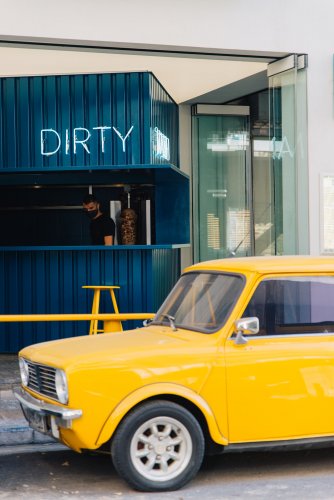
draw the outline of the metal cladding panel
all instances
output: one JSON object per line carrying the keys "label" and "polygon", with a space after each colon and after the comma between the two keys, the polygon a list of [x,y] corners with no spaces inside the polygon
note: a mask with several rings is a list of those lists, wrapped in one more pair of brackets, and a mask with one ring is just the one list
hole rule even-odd
{"label": "metal cladding panel", "polygon": [[164,250],[153,250],[152,262],[154,285],[154,310],[157,311],[175,284],[180,275],[180,250],[171,251],[166,249]]}
{"label": "metal cladding panel", "polygon": [[152,75],[150,88],[151,96],[151,163],[155,164],[164,163],[170,163],[179,167],[179,149],[178,145],[179,129],[179,117],[176,104],[166,91]]}
{"label": "metal cladding panel", "polygon": [[[123,249],[76,249],[0,250],[0,314],[54,314],[87,313],[91,312],[93,291],[81,288],[85,285],[117,285],[121,287],[116,295],[120,312],[154,312],[161,303],[178,277],[179,249]],[[0,352],[16,352],[27,345],[50,340],[87,334],[89,329],[89,321],[65,322],[0,323]],[[101,296],[100,312],[112,312],[110,295],[105,291]],[[127,322],[122,327],[129,328],[141,325],[141,322]]]}
{"label": "metal cladding panel", "polygon": [[189,181],[186,176],[176,176],[174,172],[168,172],[162,170],[157,173],[156,180],[156,187],[155,191],[156,197],[155,207],[156,213],[156,240],[161,244],[166,244],[171,241],[176,244],[187,244],[190,240],[190,202]]}
{"label": "metal cladding panel", "polygon": [[[159,138],[168,137],[172,146],[171,153],[171,162],[177,165],[178,138],[177,132],[178,108],[151,73],[124,73],[0,78],[0,170],[59,170],[75,167],[88,168],[124,165],[152,164],[151,128],[158,128],[161,132]],[[154,163],[169,161],[162,158],[161,152],[154,157]]]}

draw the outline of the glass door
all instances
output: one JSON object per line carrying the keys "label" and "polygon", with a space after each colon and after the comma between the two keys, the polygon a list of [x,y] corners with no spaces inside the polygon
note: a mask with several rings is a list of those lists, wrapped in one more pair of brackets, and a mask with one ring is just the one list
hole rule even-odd
{"label": "glass door", "polygon": [[249,106],[214,106],[198,105],[194,116],[193,129],[194,158],[196,166],[194,173],[194,204],[196,208],[194,232],[195,249],[195,261],[200,261],[233,256],[253,255],[253,241],[251,199],[249,120]]}
{"label": "glass door", "polygon": [[307,151],[306,82],[306,61],[305,56],[292,55],[284,59],[270,64],[268,68],[269,84],[270,130],[269,136],[272,146],[271,168],[272,176],[272,187],[274,200],[273,217],[275,232],[274,238],[275,246],[275,254],[295,254],[308,253],[309,249],[308,225],[308,174]]}

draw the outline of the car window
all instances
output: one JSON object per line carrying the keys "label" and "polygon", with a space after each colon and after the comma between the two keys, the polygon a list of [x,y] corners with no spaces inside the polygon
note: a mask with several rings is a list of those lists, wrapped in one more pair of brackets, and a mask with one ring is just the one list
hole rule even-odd
{"label": "car window", "polygon": [[169,324],[168,316],[172,316],[176,327],[185,328],[210,333],[216,331],[223,326],[232,308],[235,304],[244,286],[244,278],[238,275],[218,273],[197,272],[183,274],[157,313],[151,324]]}
{"label": "car window", "polygon": [[265,279],[259,284],[244,313],[243,317],[254,316],[259,317],[260,330],[258,335],[274,335],[334,332],[334,277],[294,277],[292,278],[283,278]]}

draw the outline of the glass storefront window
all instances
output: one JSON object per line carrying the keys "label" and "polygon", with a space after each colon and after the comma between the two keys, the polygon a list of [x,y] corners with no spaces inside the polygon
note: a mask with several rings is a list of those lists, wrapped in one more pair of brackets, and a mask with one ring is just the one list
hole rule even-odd
{"label": "glass storefront window", "polygon": [[275,238],[276,254],[299,254],[308,253],[309,249],[308,218],[308,184],[307,139],[306,92],[307,88],[306,71],[306,60],[304,56],[288,56],[293,59],[294,63],[289,69],[276,73],[272,72],[269,81],[270,123],[270,138],[272,145],[272,158],[271,162],[273,171],[275,224],[276,231]]}
{"label": "glass storefront window", "polygon": [[295,157],[295,87],[296,69],[294,69],[275,75],[269,79],[270,89],[270,139],[272,143],[272,157],[274,192],[274,199],[278,201],[275,206],[275,217],[276,231],[275,238],[276,254],[295,254],[297,244],[296,221],[296,180]]}
{"label": "glass storefront window", "polygon": [[256,94],[249,98],[249,102],[251,106],[252,167],[253,212],[254,214],[254,251],[255,255],[275,255],[277,252],[276,240],[277,241],[276,233],[280,233],[280,224],[281,200],[280,191],[277,187],[277,179],[275,191],[275,178],[272,163],[272,142],[269,137],[269,94],[267,90]]}
{"label": "glass storefront window", "polygon": [[198,221],[194,230],[195,238],[198,243],[196,260],[206,260],[227,257],[234,255],[243,256],[252,254],[252,229],[250,195],[249,130],[249,116],[209,115],[199,115],[194,118],[194,142],[197,146],[196,150],[197,164],[197,179],[194,184],[194,195],[197,212],[195,217]]}
{"label": "glass storefront window", "polygon": [[[309,252],[308,215],[308,186],[306,92],[306,61],[299,56],[290,58],[296,65],[275,74],[273,70],[268,80],[268,89],[231,102],[227,105],[214,105],[212,114],[195,114],[193,120],[193,145],[194,173],[193,180],[194,260],[198,261],[235,256],[304,254]],[[236,115],[226,114],[228,108],[233,109]],[[248,115],[237,112],[248,107]],[[218,115],[219,107],[226,110]]]}

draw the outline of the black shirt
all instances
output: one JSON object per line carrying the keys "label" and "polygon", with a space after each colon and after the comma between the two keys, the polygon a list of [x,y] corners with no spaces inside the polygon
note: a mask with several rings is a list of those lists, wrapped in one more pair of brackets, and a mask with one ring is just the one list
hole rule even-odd
{"label": "black shirt", "polygon": [[113,220],[105,214],[104,213],[91,221],[90,228],[92,244],[95,245],[105,245],[104,238],[106,236],[113,236],[114,238],[115,232],[115,224]]}

